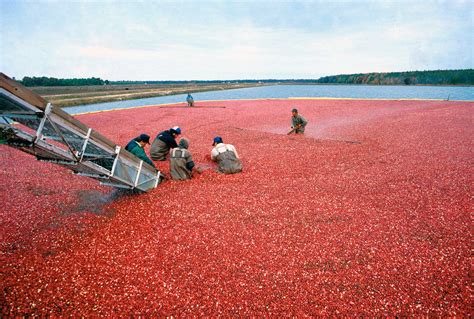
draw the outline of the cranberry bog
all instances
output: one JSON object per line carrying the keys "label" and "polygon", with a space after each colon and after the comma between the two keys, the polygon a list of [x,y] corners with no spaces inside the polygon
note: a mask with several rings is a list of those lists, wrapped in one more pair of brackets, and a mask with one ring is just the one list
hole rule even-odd
{"label": "cranberry bog", "polygon": [[[1,307],[3,316],[35,315],[40,316],[193,316],[226,317],[271,316],[472,316],[472,249],[473,103],[444,101],[330,100],[295,100],[200,101],[197,108],[187,108],[182,104],[165,107],[150,107],[82,115],[76,117],[121,145],[143,132],[154,136],[162,130],[179,124],[190,143],[190,150],[198,167],[191,181],[168,181],[146,194],[134,195],[99,186],[96,181],[73,175],[61,167],[39,162],[26,154],[0,144]],[[215,134],[236,147],[244,166],[243,174],[219,175],[209,156]],[[305,135],[287,135],[293,106],[309,121]],[[168,163],[162,162],[157,166],[167,174]]]}

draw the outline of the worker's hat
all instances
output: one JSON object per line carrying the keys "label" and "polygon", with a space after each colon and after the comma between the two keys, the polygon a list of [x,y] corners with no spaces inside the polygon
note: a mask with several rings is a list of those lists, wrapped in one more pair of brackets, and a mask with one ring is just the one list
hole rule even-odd
{"label": "worker's hat", "polygon": [[150,136],[146,134],[140,134],[139,138],[141,142],[142,141],[146,143],[149,144],[150,144]]}
{"label": "worker's hat", "polygon": [[189,141],[188,139],[183,137],[183,138],[180,139],[179,144],[180,147],[187,149],[189,148]]}
{"label": "worker's hat", "polygon": [[216,144],[223,143],[223,141],[221,137],[220,136],[216,136],[215,138],[214,136],[213,143],[212,145],[215,146]]}
{"label": "worker's hat", "polygon": [[171,134],[172,133],[176,133],[175,134],[179,135],[181,134],[181,130],[180,127],[176,126],[174,126],[174,127],[170,129]]}

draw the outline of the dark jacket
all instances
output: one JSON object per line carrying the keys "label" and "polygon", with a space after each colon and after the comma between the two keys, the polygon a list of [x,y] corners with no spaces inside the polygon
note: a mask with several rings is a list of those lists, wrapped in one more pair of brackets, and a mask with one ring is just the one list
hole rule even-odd
{"label": "dark jacket", "polygon": [[138,145],[138,138],[135,138],[128,142],[129,143],[125,146],[125,150],[129,151],[130,153],[134,147]]}
{"label": "dark jacket", "polygon": [[144,150],[140,145],[137,140],[137,138],[135,138],[128,143],[125,148],[128,151],[133,154],[140,159],[154,167],[155,167],[154,163],[149,159]]}
{"label": "dark jacket", "polygon": [[165,143],[169,148],[174,148],[178,147],[177,143],[175,139],[169,130],[167,130],[162,132],[157,135],[157,139],[159,139]]}
{"label": "dark jacket", "polygon": [[169,153],[170,149],[175,148],[178,146],[171,132],[167,130],[159,133],[153,142],[150,148],[150,155],[153,160],[164,161]]}

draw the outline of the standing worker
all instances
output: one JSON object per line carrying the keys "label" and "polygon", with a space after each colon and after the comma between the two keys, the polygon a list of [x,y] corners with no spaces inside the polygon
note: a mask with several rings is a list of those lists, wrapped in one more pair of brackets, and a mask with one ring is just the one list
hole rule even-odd
{"label": "standing worker", "polygon": [[155,166],[153,162],[149,159],[144,150],[144,148],[146,144],[150,144],[149,139],[150,141],[150,136],[146,134],[141,134],[141,135],[133,139],[126,145],[125,150],[126,150],[133,154],[137,157],[155,168]]}
{"label": "standing worker", "polygon": [[159,133],[153,142],[150,149],[150,155],[153,160],[161,161],[165,161],[170,149],[176,148],[178,146],[175,139],[181,134],[181,129],[176,126],[168,130]]}
{"label": "standing worker", "polygon": [[232,174],[241,172],[243,167],[240,159],[236,150],[234,146],[229,144],[224,144],[221,137],[218,136],[213,139],[213,145],[214,147],[211,152],[211,159],[218,163],[218,171],[225,174]]}
{"label": "standing worker", "polygon": [[193,161],[191,153],[188,151],[189,145],[189,140],[185,138],[181,138],[179,142],[178,147],[172,150],[170,156],[170,172],[172,179],[177,180],[186,180],[192,178],[192,171],[195,165]]}
{"label": "standing worker", "polygon": [[192,96],[190,96],[192,95],[188,93],[186,100],[188,104],[188,107],[193,107],[194,105],[194,100]]}
{"label": "standing worker", "polygon": [[292,111],[292,119],[291,117],[292,127],[291,125],[292,130],[289,134],[293,133],[294,132],[297,134],[303,134],[305,130],[305,128],[308,122],[305,118],[298,114],[298,111],[295,107]]}

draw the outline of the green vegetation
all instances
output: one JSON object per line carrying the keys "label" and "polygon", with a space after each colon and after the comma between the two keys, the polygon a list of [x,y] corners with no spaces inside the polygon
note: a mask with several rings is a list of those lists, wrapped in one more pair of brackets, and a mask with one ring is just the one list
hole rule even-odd
{"label": "green vegetation", "polygon": [[378,73],[348,74],[328,76],[322,77],[318,79],[269,79],[215,80],[165,81],[109,81],[94,77],[90,78],[85,78],[61,79],[49,77],[25,77],[20,81],[23,85],[31,87],[89,86],[99,86],[106,85],[125,86],[148,85],[172,86],[233,85],[253,85],[292,84],[360,84],[383,85],[474,85],[474,69],[464,69],[462,70],[443,70]]}
{"label": "green vegetation", "polygon": [[338,84],[362,84],[385,85],[474,85],[474,69],[467,69],[463,70],[446,70],[424,71],[397,72],[385,73],[377,73],[355,74],[329,76],[323,77],[317,80],[317,83]]}
{"label": "green vegetation", "polygon": [[109,84],[109,80],[103,80],[99,78],[91,77],[93,78],[81,78],[65,79],[61,79],[50,77],[25,77],[19,82],[28,87],[41,86],[49,86],[47,87],[56,86],[79,86],[100,85]]}

